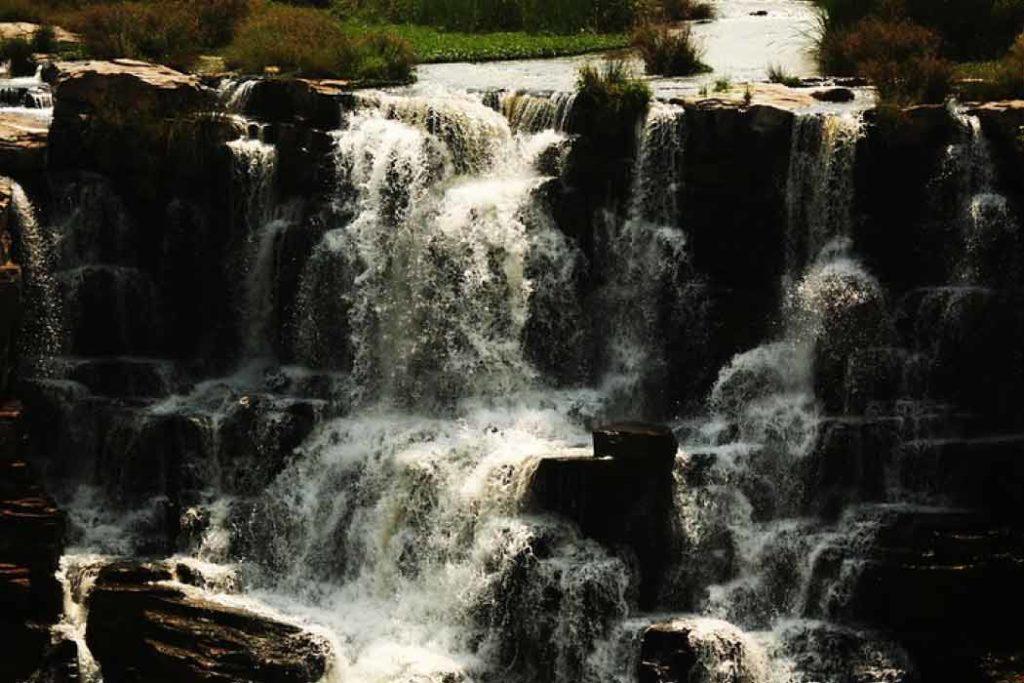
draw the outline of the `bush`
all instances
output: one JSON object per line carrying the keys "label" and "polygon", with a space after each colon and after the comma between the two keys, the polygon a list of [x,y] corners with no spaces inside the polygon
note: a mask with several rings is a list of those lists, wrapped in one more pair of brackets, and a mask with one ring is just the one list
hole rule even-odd
{"label": "bush", "polygon": [[655,26],[648,24],[637,28],[633,36],[633,45],[640,53],[647,73],[671,76],[685,76],[708,71],[708,68],[701,60],[703,50],[695,43],[689,26],[685,25],[673,31],[664,25]]}
{"label": "bush", "polygon": [[246,18],[250,15],[254,8],[254,0],[192,0],[188,3],[190,11],[194,12],[198,23],[199,38],[204,47],[218,47],[226,45],[232,40],[236,27]]}
{"label": "bush", "polygon": [[86,50],[90,55],[100,58],[115,58],[122,57],[153,60],[181,68],[186,68],[191,65],[199,51],[200,45],[199,23],[195,15],[185,3],[159,3],[126,2],[89,6],[70,15],[71,28],[81,36]]}
{"label": "bush", "polygon": [[614,116],[646,110],[652,96],[649,86],[641,80],[636,79],[626,64],[618,60],[608,60],[601,68],[589,63],[581,67],[577,79],[576,89],[577,93],[577,101],[583,100],[590,105],[603,111],[611,112]]}
{"label": "bush", "polygon": [[959,97],[963,100],[1003,100],[1024,98],[1024,32],[1017,39],[1006,55],[1000,60],[978,64],[963,65],[958,71],[970,80],[959,83]]}
{"label": "bush", "polygon": [[959,60],[974,59],[990,59],[1002,55],[1024,25],[1024,0],[816,0],[823,13],[823,36],[848,29],[862,20],[871,17],[894,19],[903,18],[936,31],[943,39],[944,56]]}
{"label": "bush", "polygon": [[339,23],[322,11],[285,5],[269,5],[251,16],[237,29],[235,37],[224,54],[228,66],[249,73],[261,73],[268,67],[277,67],[286,72],[315,77],[340,77],[376,80],[405,80],[410,77],[413,60],[411,48],[406,41],[391,34],[377,33],[356,37],[349,36]]}
{"label": "bush", "polygon": [[358,60],[354,76],[363,80],[396,82],[406,81],[411,78],[414,61],[413,51],[409,42],[396,35],[385,32],[378,32],[367,35],[358,41],[356,53]]}
{"label": "bush", "polygon": [[877,88],[882,99],[895,105],[905,105],[923,102],[935,103],[943,101],[949,92],[952,75],[952,65],[941,57],[939,51],[941,40],[935,31],[904,20],[888,20],[868,17],[830,39],[820,56],[822,67],[827,73],[838,75],[857,75],[870,79]]}
{"label": "bush", "polygon": [[58,43],[55,28],[50,25],[43,25],[34,33],[31,43],[32,51],[39,53],[52,53],[56,51],[58,47]]}
{"label": "bush", "polygon": [[0,60],[10,63],[10,75],[14,77],[32,75],[35,71],[36,67],[33,57],[33,48],[29,41],[22,38],[13,38],[0,43]]}
{"label": "bush", "polygon": [[19,22],[23,21],[34,22],[38,21],[42,19],[43,9],[36,0],[0,0],[0,21],[5,22]]}

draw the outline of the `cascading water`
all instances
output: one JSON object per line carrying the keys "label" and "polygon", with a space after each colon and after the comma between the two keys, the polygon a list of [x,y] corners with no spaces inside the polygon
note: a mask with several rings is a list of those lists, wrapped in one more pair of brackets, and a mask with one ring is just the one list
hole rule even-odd
{"label": "cascading water", "polygon": [[643,125],[627,217],[622,223],[609,215],[600,252],[604,254],[608,276],[602,292],[602,308],[614,318],[607,334],[606,367],[604,390],[628,404],[639,405],[645,400],[659,400],[649,383],[667,375],[667,351],[661,343],[688,325],[691,330],[700,330],[699,314],[703,292],[689,264],[684,229],[679,226],[680,216],[679,198],[681,190],[685,137],[685,116],[682,107],[654,102]]}
{"label": "cascading water", "polygon": [[23,327],[18,336],[19,357],[29,365],[29,373],[43,377],[52,371],[51,360],[63,346],[62,307],[57,279],[54,274],[56,259],[56,238],[37,221],[35,209],[24,190],[18,183],[12,183],[12,199],[20,249],[19,261],[25,265],[25,304],[26,312]]}
{"label": "cascading water", "polygon": [[232,155],[235,186],[240,188],[240,208],[244,226],[242,261],[238,266],[241,281],[244,285],[244,292],[239,298],[239,307],[243,318],[242,327],[245,358],[256,358],[269,356],[273,321],[273,290],[275,258],[275,246],[282,231],[287,224],[286,218],[276,216],[274,189],[277,167],[277,151],[275,147],[258,139],[244,137],[227,144]]}
{"label": "cascading water", "polygon": [[[566,159],[575,141],[564,133],[574,102],[571,95],[469,94],[404,91],[346,95],[339,129],[331,133],[335,186],[322,206],[290,212],[277,165],[291,162],[283,137],[254,135],[231,142],[234,233],[227,253],[245,343],[240,371],[231,377],[199,382],[184,394],[122,404],[90,444],[101,481],[67,503],[77,531],[74,553],[62,567],[70,599],[61,631],[80,643],[91,553],[162,553],[169,543],[220,592],[244,586],[247,598],[328,630],[337,661],[330,676],[361,683],[634,681],[645,629],[656,623],[687,633],[701,673],[709,683],[807,683],[802,666],[842,673],[828,648],[853,632],[819,622],[839,609],[859,567],[853,559],[828,576],[812,576],[836,549],[871,545],[880,522],[862,511],[820,518],[807,505],[805,469],[832,407],[819,381],[844,370],[852,347],[883,345],[889,331],[882,288],[854,256],[853,171],[862,125],[851,115],[803,115],[794,117],[786,191],[785,266],[777,335],[722,366],[703,413],[675,424],[683,443],[675,463],[673,561],[657,605],[668,613],[636,613],[644,574],[634,551],[600,544],[563,517],[535,512],[527,490],[544,456],[581,457],[598,418],[673,413],[664,384],[679,382],[678,355],[705,360],[712,285],[690,258],[684,198],[689,117],[683,106],[655,101],[639,129],[629,204],[593,224],[593,250],[585,253],[551,209],[552,149]],[[597,388],[574,386],[551,369],[592,354]],[[257,84],[252,80],[223,89],[228,108],[242,112]],[[898,680],[897,656],[869,652],[881,680]],[[149,474],[150,462],[186,473],[162,490]],[[143,543],[169,525],[178,535],[154,551]],[[271,349],[282,338],[289,364],[276,368]],[[287,261],[298,282],[290,293],[279,282]],[[80,389],[68,383],[67,403],[82,403]]]}

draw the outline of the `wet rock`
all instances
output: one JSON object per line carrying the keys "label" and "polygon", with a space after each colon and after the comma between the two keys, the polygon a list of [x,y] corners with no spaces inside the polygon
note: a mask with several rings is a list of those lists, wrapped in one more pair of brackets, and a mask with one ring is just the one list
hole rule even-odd
{"label": "wet rock", "polygon": [[162,398],[174,393],[184,393],[188,386],[172,362],[145,358],[124,358],[113,358],[74,359],[67,362],[66,377],[87,387],[95,395],[133,399],[144,398]]}
{"label": "wet rock", "polygon": [[654,603],[667,554],[672,506],[672,469],[675,457],[675,438],[667,429],[645,425],[621,425],[595,432],[596,458],[582,452],[540,458],[529,483],[528,492],[529,505],[535,509],[562,515],[578,524],[583,534],[608,544],[628,548],[634,552],[639,562],[641,576],[640,601],[646,606]]}
{"label": "wet rock", "polygon": [[195,591],[187,591],[167,582],[173,575],[168,568],[124,565],[101,569],[88,599],[87,642],[102,671],[105,680],[112,683],[174,681],[302,683],[318,681],[326,669],[328,652],[324,642],[299,628],[243,609],[224,606]]}
{"label": "wet rock", "polygon": [[671,429],[663,425],[639,422],[616,422],[603,425],[593,430],[594,456],[600,458],[609,458],[663,465],[670,468],[678,449],[678,443]]}
{"label": "wet rock", "polygon": [[841,87],[834,87],[822,90],[818,90],[811,92],[811,97],[822,102],[839,103],[852,102],[855,98],[855,92],[849,88]]}
{"label": "wet rock", "polygon": [[856,502],[883,501],[886,494],[886,474],[900,441],[902,424],[899,418],[828,418],[819,425],[816,442],[805,464],[807,503],[816,513],[835,517],[846,505]]}
{"label": "wet rock", "polygon": [[61,640],[48,647],[41,666],[33,673],[29,683],[78,683],[84,680],[79,664],[79,651],[78,644],[71,640]]}
{"label": "wet rock", "polygon": [[686,207],[688,244],[696,269],[707,275],[712,285],[734,292],[745,301],[743,337],[733,341],[741,347],[755,347],[764,336],[769,319],[776,309],[784,257],[785,196],[781,185],[766,179],[787,177],[794,114],[771,106],[742,107],[709,101],[686,104],[686,161],[681,204]]}
{"label": "wet rock", "polygon": [[246,395],[234,402],[220,423],[218,433],[218,459],[222,472],[222,484],[227,492],[249,494],[258,493],[283,469],[292,453],[312,431],[324,414],[325,405],[322,401],[305,399],[283,399],[265,395]]}
{"label": "wet rock", "polygon": [[639,683],[681,683],[685,681],[726,680],[736,683],[754,683],[762,679],[765,666],[763,652],[736,627],[719,620],[699,618],[687,618],[652,625],[643,633],[637,673]]}
{"label": "wet rock", "polygon": [[868,127],[857,148],[856,181],[856,207],[862,218],[856,223],[854,236],[855,248],[869,270],[877,275],[886,287],[900,292],[918,285],[947,282],[950,246],[957,243],[947,217],[937,217],[932,214],[937,204],[931,190],[933,179],[937,177],[948,146],[957,137],[958,124],[944,106],[912,108],[896,118],[887,118],[874,111],[867,114]]}
{"label": "wet rock", "polygon": [[916,680],[909,655],[896,644],[889,641],[883,634],[816,622],[798,621],[784,626],[779,633],[782,653],[793,661],[797,670],[808,680],[836,683],[909,683]]}

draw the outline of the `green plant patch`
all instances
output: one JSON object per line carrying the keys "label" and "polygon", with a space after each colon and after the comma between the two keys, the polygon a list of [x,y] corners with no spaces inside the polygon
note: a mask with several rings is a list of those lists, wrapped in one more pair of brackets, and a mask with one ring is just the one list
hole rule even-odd
{"label": "green plant patch", "polygon": [[489,61],[513,59],[542,58],[583,54],[621,48],[629,45],[629,37],[625,34],[578,33],[569,35],[537,34],[521,32],[471,33],[444,31],[431,27],[406,24],[366,24],[350,21],[345,24],[346,31],[354,35],[384,31],[395,34],[405,39],[411,45],[418,63],[432,63],[466,61]]}

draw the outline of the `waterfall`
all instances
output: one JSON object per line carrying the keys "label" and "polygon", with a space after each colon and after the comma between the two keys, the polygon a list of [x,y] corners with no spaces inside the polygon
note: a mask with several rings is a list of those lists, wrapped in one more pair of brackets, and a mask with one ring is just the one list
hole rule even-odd
{"label": "waterfall", "polygon": [[275,248],[279,237],[288,223],[284,218],[275,216],[275,184],[277,169],[277,147],[259,140],[244,137],[227,144],[232,155],[235,186],[241,189],[240,206],[244,227],[241,262],[237,265],[244,290],[239,302],[242,318],[244,358],[259,358],[271,355],[271,341],[274,319]]}
{"label": "waterfall", "polygon": [[665,351],[661,342],[680,330],[689,317],[700,308],[700,287],[689,265],[684,228],[680,227],[679,195],[681,191],[685,133],[685,114],[680,106],[652,103],[641,131],[627,216],[621,223],[609,216],[599,251],[605,257],[608,276],[602,292],[604,315],[612,318],[601,323],[606,326],[603,336],[608,339],[604,389],[629,403],[638,404],[644,395],[651,397],[648,382],[667,375]]}
{"label": "waterfall", "polygon": [[558,92],[545,95],[518,91],[503,91],[495,94],[495,108],[504,115],[513,131],[527,133],[538,133],[546,130],[565,131],[576,97],[575,92]]}
{"label": "waterfall", "polygon": [[787,251],[781,337],[738,355],[722,369],[709,397],[710,419],[693,431],[683,447],[685,465],[692,468],[709,456],[714,464],[698,489],[687,487],[677,493],[683,565],[721,549],[722,538],[731,538],[731,561],[700,570],[682,566],[679,581],[711,584],[702,611],[749,629],[765,630],[799,613],[812,563],[807,559],[822,538],[818,522],[801,518],[804,495],[801,465],[815,444],[821,412],[815,382],[834,340],[858,333],[865,317],[860,310],[878,311],[882,294],[878,283],[849,255],[852,224],[850,198],[855,149],[860,132],[859,120],[844,117],[809,115],[798,117],[794,125],[787,193]]}
{"label": "waterfall", "polygon": [[351,369],[356,401],[385,398],[404,405],[449,405],[460,397],[475,395],[499,396],[529,386],[536,374],[522,353],[522,338],[536,284],[526,275],[537,252],[565,246],[552,227],[529,201],[542,179],[532,165],[549,134],[515,139],[501,116],[475,101],[374,95],[349,116],[335,140],[339,183],[334,207],[343,226],[330,230],[318,245],[303,274],[298,340],[302,362]]}
{"label": "waterfall", "polygon": [[961,140],[950,145],[946,157],[946,164],[955,175],[959,239],[961,243],[960,254],[954,267],[954,277],[961,285],[991,285],[1008,276],[1012,276],[1019,265],[1005,262],[1014,251],[1018,241],[1016,220],[1008,200],[996,186],[994,163],[990,146],[978,117],[954,112],[954,118],[959,123]]}
{"label": "waterfall", "polygon": [[25,314],[22,318],[22,327],[18,335],[18,351],[21,361],[28,365],[30,374],[44,376],[50,372],[50,359],[58,354],[63,345],[62,306],[58,282],[54,274],[56,255],[56,237],[38,223],[35,209],[24,190],[19,184],[12,182],[12,199],[17,229],[17,239],[21,262],[25,275]]}

